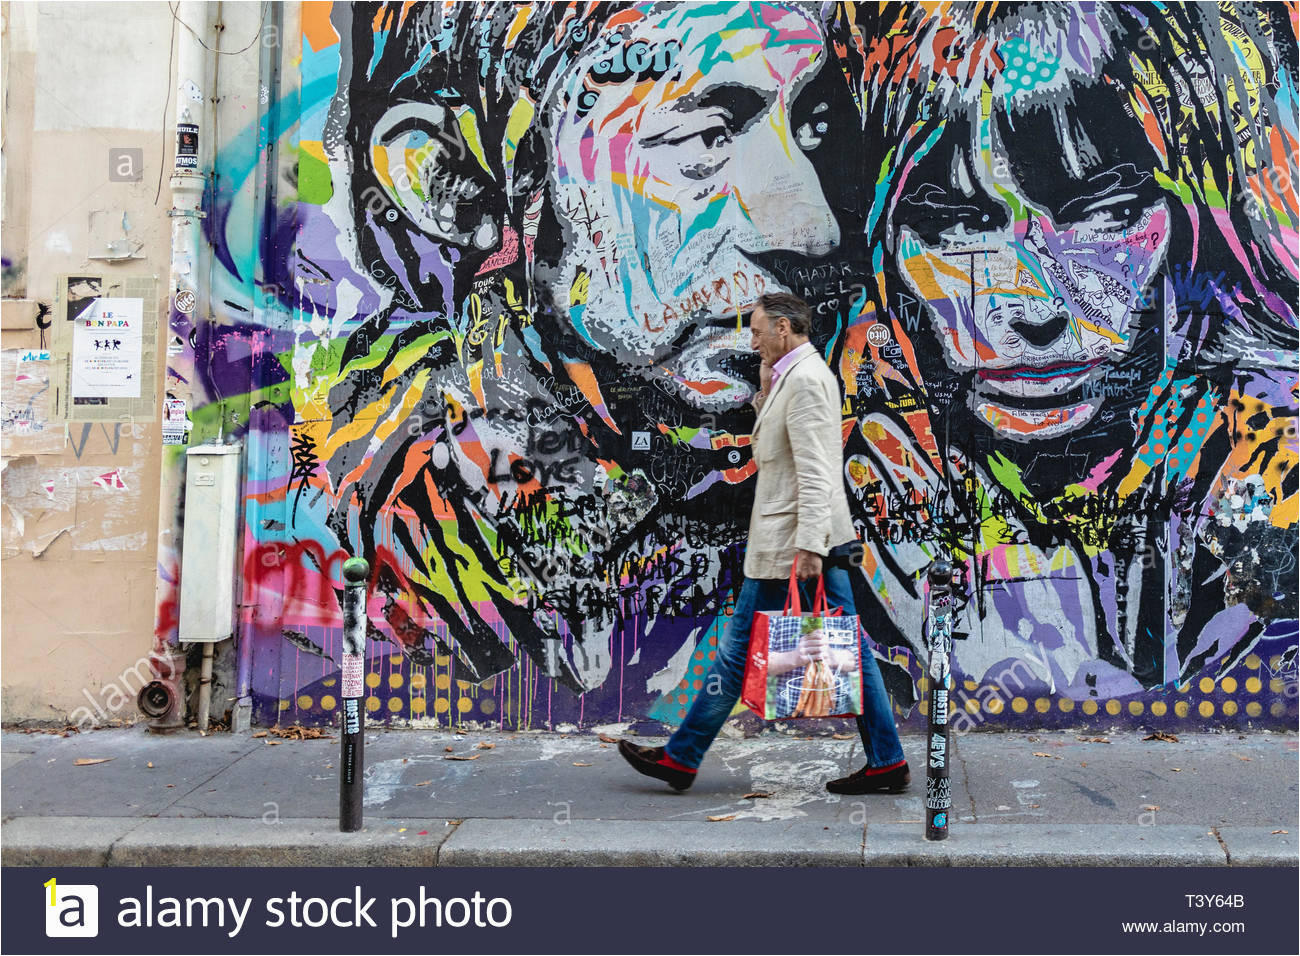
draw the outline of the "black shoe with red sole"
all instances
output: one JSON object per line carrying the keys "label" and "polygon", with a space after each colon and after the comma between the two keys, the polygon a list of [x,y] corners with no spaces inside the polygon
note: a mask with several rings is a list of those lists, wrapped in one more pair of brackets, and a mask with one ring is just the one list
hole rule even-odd
{"label": "black shoe with red sole", "polygon": [[905,760],[897,765],[887,768],[873,768],[866,766],[848,776],[827,782],[826,789],[831,793],[851,795],[858,795],[872,793],[888,793],[895,794],[905,792],[910,782],[910,770]]}
{"label": "black shoe with red sole", "polygon": [[695,780],[696,773],[681,766],[667,756],[663,747],[646,747],[633,744],[621,738],[618,742],[618,751],[639,773],[662,780],[677,791],[686,791]]}

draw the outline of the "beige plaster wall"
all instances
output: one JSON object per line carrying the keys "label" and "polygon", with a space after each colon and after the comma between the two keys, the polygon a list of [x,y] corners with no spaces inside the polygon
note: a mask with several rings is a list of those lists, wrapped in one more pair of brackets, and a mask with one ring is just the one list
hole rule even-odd
{"label": "beige plaster wall", "polygon": [[[136,719],[135,707],[114,691],[136,691],[148,667],[136,667],[152,648],[161,434],[158,411],[166,360],[161,332],[145,344],[145,362],[154,361],[153,394],[130,413],[105,419],[103,410],[53,405],[48,399],[61,385],[58,349],[69,341],[57,298],[61,275],[101,275],[110,287],[132,287],[166,326],[166,291],[170,253],[169,196],[165,174],[159,191],[159,166],[170,163],[172,119],[168,55],[173,36],[171,13],[164,3],[4,3],[4,290],[0,397],[4,404],[0,505],[0,714],[6,722]],[[137,181],[110,181],[110,149],[141,149],[142,177]]]}

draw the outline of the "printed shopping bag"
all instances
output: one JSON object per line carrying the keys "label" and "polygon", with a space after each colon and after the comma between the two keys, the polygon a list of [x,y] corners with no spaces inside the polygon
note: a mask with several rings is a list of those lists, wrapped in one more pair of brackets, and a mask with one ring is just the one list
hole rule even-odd
{"label": "printed shopping bag", "polygon": [[802,612],[796,574],[793,567],[785,610],[755,613],[742,689],[742,702],[759,716],[768,719],[844,716],[862,714],[862,672],[858,617],[827,609],[824,580],[819,578],[812,611]]}

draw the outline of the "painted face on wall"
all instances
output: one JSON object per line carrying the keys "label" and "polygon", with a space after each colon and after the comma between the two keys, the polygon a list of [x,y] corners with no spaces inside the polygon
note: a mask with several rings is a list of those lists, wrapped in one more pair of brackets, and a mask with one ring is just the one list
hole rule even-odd
{"label": "painted face on wall", "polygon": [[898,204],[896,265],[912,292],[923,300],[945,362],[953,372],[970,377],[969,406],[978,419],[1006,438],[1028,441],[1074,432],[1093,418],[1104,399],[1097,384],[1131,349],[1139,321],[1169,242],[1169,210],[1149,169],[1100,157],[1067,143],[1068,154],[1051,165],[1053,174],[1034,178],[1024,172],[1033,165],[1012,154],[1013,127],[1002,117],[991,119],[986,108],[977,124],[954,121],[928,153],[910,170]]}
{"label": "painted face on wall", "polygon": [[684,401],[703,409],[730,409],[749,401],[754,387],[742,376],[749,340],[740,318],[760,294],[782,286],[754,257],[778,249],[819,257],[839,245],[839,229],[808,156],[828,128],[829,108],[800,95],[824,61],[824,38],[818,23],[801,10],[782,5],[754,4],[702,9],[695,4],[663,4],[632,13],[590,44],[553,100],[554,204],[566,234],[560,262],[547,283],[556,308],[589,343],[648,375],[667,378]]}

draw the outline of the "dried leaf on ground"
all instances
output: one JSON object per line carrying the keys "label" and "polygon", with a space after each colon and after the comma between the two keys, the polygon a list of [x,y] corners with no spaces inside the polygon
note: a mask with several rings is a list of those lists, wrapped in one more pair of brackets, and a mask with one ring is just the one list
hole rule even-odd
{"label": "dried leaf on ground", "polygon": [[148,762],[147,764],[147,768],[151,769],[155,768],[153,762]]}
{"label": "dried leaf on ground", "polygon": [[1279,829],[1277,830],[1271,831],[1271,835],[1284,834],[1289,834],[1289,831],[1285,829]]}
{"label": "dried leaf on ground", "polygon": [[480,754],[466,755],[457,755],[451,754],[449,755],[445,755],[443,759],[448,760],[466,761],[479,759]]}
{"label": "dried leaf on ground", "polygon": [[445,746],[444,751],[448,753],[454,752],[454,748],[450,746]]}
{"label": "dried leaf on ground", "polygon": [[852,739],[856,736],[854,734],[846,733],[836,733],[831,735],[832,739],[839,740],[843,740]]}
{"label": "dried leaf on ground", "polygon": [[1090,737],[1081,735],[1076,737],[1076,739],[1082,742],[1100,743],[1109,744],[1111,743],[1109,738],[1102,736],[1096,736]]}
{"label": "dried leaf on ground", "polygon": [[580,767],[588,767],[593,765],[588,762],[573,762],[573,766]]}
{"label": "dried leaf on ground", "polygon": [[708,816],[707,818],[708,822],[722,822],[734,820],[736,818],[736,814],[730,814],[726,815]]}
{"label": "dried leaf on ground", "polygon": [[70,724],[61,728],[57,727],[41,726],[17,726],[6,728],[8,731],[26,734],[39,734],[56,735],[64,737],[68,736],[73,733],[81,732],[77,726]]}
{"label": "dried leaf on ground", "polygon": [[1247,756],[1239,755],[1234,754],[1235,757],[1242,761],[1249,762],[1253,759]]}
{"label": "dried leaf on ground", "polygon": [[266,742],[268,746],[276,746],[281,745],[283,741],[277,740],[268,740]]}
{"label": "dried leaf on ground", "polygon": [[264,730],[255,732],[251,736],[254,738],[263,738],[267,736],[267,731]]}
{"label": "dried leaf on ground", "polygon": [[1142,808],[1146,811],[1152,812],[1157,811],[1161,809],[1159,805],[1146,805]]}
{"label": "dried leaf on ground", "polygon": [[1142,739],[1145,741],[1156,740],[1170,742],[1180,742],[1178,737],[1175,734],[1164,731],[1158,730]]}
{"label": "dried leaf on ground", "polygon": [[598,739],[603,742],[608,743],[617,743],[619,738],[608,735],[604,733],[598,733]]}
{"label": "dried leaf on ground", "polygon": [[1172,772],[1181,772],[1182,768],[1178,767],[1174,767],[1170,768]]}
{"label": "dried leaf on ground", "polygon": [[332,739],[326,729],[318,727],[305,727],[299,724],[286,727],[275,726],[268,729],[270,734],[283,739],[293,739],[297,740],[312,739]]}
{"label": "dried leaf on ground", "polygon": [[1044,752],[1033,752],[1033,756],[1054,759],[1062,759],[1061,757]]}
{"label": "dried leaf on ground", "polygon": [[476,749],[485,750],[491,749],[495,748],[496,744],[494,743],[483,741],[475,745]]}
{"label": "dried leaf on ground", "polygon": [[753,799],[768,798],[772,796],[771,792],[757,791],[746,793],[741,799]]}
{"label": "dried leaf on ground", "polygon": [[73,765],[80,766],[93,765],[107,762],[116,758],[111,757],[106,758],[76,758]]}
{"label": "dried leaf on ground", "polygon": [[430,786],[433,780],[426,780],[419,782],[414,785],[419,788]]}

